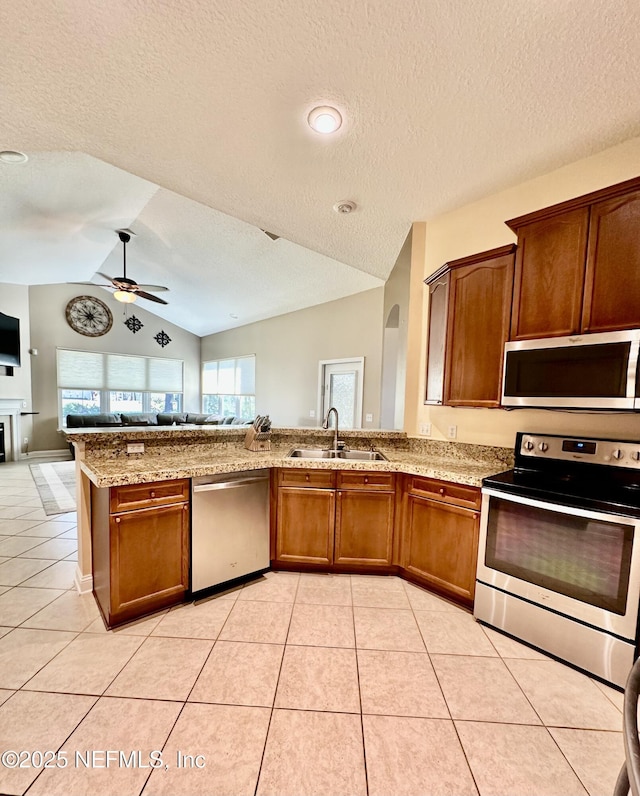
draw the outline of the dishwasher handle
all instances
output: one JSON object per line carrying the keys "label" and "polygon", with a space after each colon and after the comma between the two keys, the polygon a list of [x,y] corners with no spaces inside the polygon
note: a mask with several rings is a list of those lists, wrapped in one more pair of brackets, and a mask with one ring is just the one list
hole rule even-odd
{"label": "dishwasher handle", "polygon": [[269,480],[261,476],[257,477],[252,477],[243,479],[239,479],[231,481],[217,482],[206,484],[193,485],[193,492],[201,492],[218,490],[235,488],[254,483],[265,482]]}

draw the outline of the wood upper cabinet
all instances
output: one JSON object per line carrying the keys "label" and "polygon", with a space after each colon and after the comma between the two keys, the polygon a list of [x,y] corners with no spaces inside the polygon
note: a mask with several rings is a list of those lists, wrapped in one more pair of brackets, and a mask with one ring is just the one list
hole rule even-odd
{"label": "wood upper cabinet", "polygon": [[190,539],[189,482],[186,478],[159,483],[98,489],[92,485],[92,550],[94,581],[94,591],[107,625],[111,627],[182,601],[189,588]]}
{"label": "wood upper cabinet", "polygon": [[518,235],[511,332],[512,340],[572,335],[578,333],[601,332],[640,327],[640,178],[636,178],[506,222]]}
{"label": "wood upper cabinet", "polygon": [[582,330],[586,332],[598,332],[640,327],[640,189],[625,196],[597,203],[592,206],[586,268],[585,297],[582,314]]}
{"label": "wood upper cabinet", "polygon": [[[474,597],[479,530],[479,511],[451,503],[444,499],[438,500],[422,497],[410,484],[406,495],[403,552],[403,567],[425,585],[434,587],[438,591],[470,605]],[[475,499],[470,494],[457,502],[468,502]],[[474,489],[479,499],[480,490]],[[447,483],[442,482],[446,492]]]}
{"label": "wood upper cabinet", "polygon": [[516,340],[554,336],[570,335],[579,331],[580,326],[585,273],[585,258],[589,221],[589,208],[580,208],[550,218],[527,224],[516,229],[518,236],[511,327],[511,339]]}
{"label": "wood upper cabinet", "polygon": [[[474,406],[497,407],[500,402],[503,352],[504,344],[509,337],[515,246],[510,245],[447,263],[426,281],[431,291],[430,305],[426,403],[441,403],[452,406]],[[446,311],[443,310],[443,292],[446,288]]]}

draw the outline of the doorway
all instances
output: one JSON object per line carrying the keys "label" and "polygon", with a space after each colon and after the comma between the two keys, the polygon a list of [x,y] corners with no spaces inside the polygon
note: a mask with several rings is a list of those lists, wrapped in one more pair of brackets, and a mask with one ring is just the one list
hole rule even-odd
{"label": "doorway", "polygon": [[319,361],[319,417],[321,422],[330,408],[335,407],[338,411],[340,428],[355,429],[362,428],[364,357],[357,358]]}

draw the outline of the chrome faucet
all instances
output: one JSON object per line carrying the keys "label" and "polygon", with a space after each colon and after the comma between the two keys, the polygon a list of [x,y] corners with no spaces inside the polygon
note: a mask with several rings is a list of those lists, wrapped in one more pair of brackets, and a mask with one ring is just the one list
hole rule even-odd
{"label": "chrome faucet", "polygon": [[331,413],[335,413],[335,420],[334,435],[333,450],[337,452],[339,443],[338,440],[338,412],[335,407],[331,407],[328,411],[326,416],[322,424],[322,428],[326,430],[329,428],[329,418]]}

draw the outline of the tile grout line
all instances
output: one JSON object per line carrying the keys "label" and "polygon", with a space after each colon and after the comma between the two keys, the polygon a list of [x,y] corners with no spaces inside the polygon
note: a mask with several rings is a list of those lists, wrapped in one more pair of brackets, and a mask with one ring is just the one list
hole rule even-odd
{"label": "tile grout line", "polygon": [[426,639],[415,615],[415,610],[409,599],[414,618],[424,644],[427,655],[447,711],[449,715],[450,722],[465,760],[468,770],[477,792],[477,794],[481,794],[480,788],[466,751],[459,734],[455,721],[452,716],[450,708],[436,669],[433,663]]}
{"label": "tile grout line", "polygon": [[349,576],[352,607],[352,619],[354,635],[354,646],[356,661],[356,673],[358,685],[358,691],[360,707],[360,720],[362,740],[363,760],[364,765],[365,787],[367,796],[369,793],[369,774],[367,764],[366,743],[364,725],[364,717],[362,703],[362,698],[359,667],[358,645],[357,640],[355,618],[355,611],[353,605],[353,582],[351,576]]}
{"label": "tile grout line", "polygon": [[281,659],[273,695],[273,699],[271,707],[261,756],[260,757],[260,763],[258,767],[258,773],[253,794],[257,796],[264,759],[275,708],[275,703],[281,676],[284,659],[286,653],[288,638],[293,617],[293,614],[296,603],[296,599],[300,585],[300,573],[298,573],[298,578],[295,591],[293,598],[292,606],[284,642]]}

